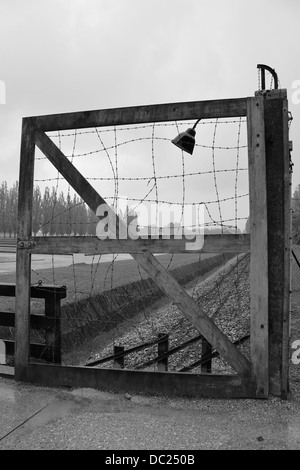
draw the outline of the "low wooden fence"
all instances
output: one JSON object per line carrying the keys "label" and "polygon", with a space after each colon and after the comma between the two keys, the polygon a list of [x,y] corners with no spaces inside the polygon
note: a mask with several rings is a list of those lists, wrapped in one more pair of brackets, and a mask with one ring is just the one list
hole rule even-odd
{"label": "low wooden fence", "polygon": [[[41,359],[52,363],[61,364],[61,300],[66,298],[66,286],[59,286],[39,284],[31,287],[31,298],[38,299],[45,299],[45,303],[44,314],[30,314],[30,327],[34,330],[44,330],[45,343],[30,343],[30,357]],[[0,326],[5,327],[15,327],[15,312],[0,312]],[[0,297],[15,297],[15,284],[9,283],[2,283],[0,286]],[[14,355],[15,347],[15,341],[10,339],[3,339],[6,349],[6,356]]]}
{"label": "low wooden fence", "polygon": [[[128,355],[150,347],[157,344],[157,356],[144,362],[135,368],[137,370],[145,369],[156,363],[158,371],[168,371],[168,358],[172,355],[180,351],[194,343],[202,340],[202,353],[199,359],[185,367],[181,368],[178,372],[188,372],[197,367],[201,366],[201,373],[211,373],[212,369],[212,359],[220,356],[219,353],[213,349],[211,344],[201,335],[198,335],[175,347],[169,349],[169,335],[165,333],[160,333],[157,338],[150,342],[147,342],[126,350],[123,346],[114,346],[113,354],[86,364],[87,367],[93,367],[101,365],[108,362],[113,361],[113,368],[119,368],[124,369],[124,358]],[[239,345],[250,339],[250,335],[247,335],[233,342],[234,345]]]}

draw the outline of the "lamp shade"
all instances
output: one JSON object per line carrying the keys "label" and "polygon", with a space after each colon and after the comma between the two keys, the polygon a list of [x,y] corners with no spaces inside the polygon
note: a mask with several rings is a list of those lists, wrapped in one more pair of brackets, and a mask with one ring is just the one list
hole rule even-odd
{"label": "lamp shade", "polygon": [[171,142],[182,150],[190,154],[192,154],[194,149],[195,143],[195,139],[196,131],[192,128],[188,128],[186,131],[181,133],[171,141]]}

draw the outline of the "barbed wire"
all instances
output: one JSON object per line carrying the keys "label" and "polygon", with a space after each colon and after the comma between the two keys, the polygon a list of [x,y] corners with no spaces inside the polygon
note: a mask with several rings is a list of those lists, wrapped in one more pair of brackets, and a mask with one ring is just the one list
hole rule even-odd
{"label": "barbed wire", "polygon": [[[152,137],[140,137],[142,138],[133,139],[119,143],[117,146],[113,145],[109,146],[104,149],[99,149],[81,153],[74,155],[73,158],[88,157],[86,156],[96,155],[103,152],[107,153],[108,150],[114,149],[121,146],[136,142],[140,142],[149,140],[153,141]],[[226,150],[234,150],[238,148],[235,146],[230,147],[226,146],[216,146],[214,147],[209,145],[199,144],[196,143],[195,146],[196,147],[207,149]],[[171,139],[160,137],[155,137],[155,140],[159,140],[169,142],[171,142]],[[46,160],[48,157],[37,157],[36,160]],[[240,146],[240,148],[247,148],[247,144],[243,146]],[[67,154],[66,157],[71,158],[72,156]]]}
{"label": "barbed wire", "polygon": [[218,123],[218,119],[216,119],[213,136],[212,155],[212,159],[213,171],[215,190],[217,199],[216,203],[218,204],[218,208],[221,226],[222,228],[222,234],[223,232],[223,224],[222,220],[221,203],[219,196],[217,180],[215,158],[215,144],[217,127]]}
{"label": "barbed wire", "polygon": [[[237,168],[231,169],[220,169],[198,172],[185,173],[173,175],[168,175],[162,176],[160,175],[156,176],[156,180],[165,179],[181,178],[185,177],[207,175],[217,173],[235,172],[236,174]],[[152,177],[149,178],[148,176],[146,177],[117,177],[117,181],[148,181],[148,183],[154,178]],[[115,179],[112,177],[92,177],[86,176],[85,179],[89,181],[111,181]],[[35,182],[39,182],[56,181],[56,178],[45,178],[41,179],[35,179]],[[238,170],[239,172],[244,171],[248,172],[248,168],[239,168]]]}
{"label": "barbed wire", "polygon": [[[69,148],[62,138],[73,137],[71,153],[66,155],[72,164],[76,161],[80,165],[80,156],[85,173],[92,171],[86,162],[94,162],[93,155],[105,154],[105,158],[101,160],[101,167],[108,169],[109,175],[84,175],[87,181],[104,184],[100,195],[118,212],[118,201],[126,201],[131,213],[138,211],[142,204],[155,204],[155,220],[147,225],[143,222],[138,222],[140,229],[154,229],[159,226],[158,215],[158,204],[178,206],[181,214],[180,221],[183,229],[204,228],[208,230],[216,229],[222,233],[226,228],[238,233],[238,224],[249,219],[247,215],[239,214],[241,201],[249,197],[248,191],[241,194],[239,176],[249,170],[241,164],[241,150],[247,149],[247,145],[242,145],[242,125],[247,120],[240,118],[231,120],[220,119],[201,121],[200,125],[210,124],[213,128],[211,143],[207,144],[197,142],[194,149],[208,149],[206,159],[209,159],[210,168],[193,169],[182,151],[176,164],[162,165],[161,162],[164,157],[160,152],[161,145],[171,142],[170,138],[160,136],[159,132],[163,127],[175,129],[179,133],[182,122],[156,123],[134,126],[113,126],[109,129],[99,127],[88,130],[48,133],[50,138],[57,139],[59,148]],[[85,307],[82,303],[82,312],[76,311],[76,302],[84,298],[90,299],[108,292],[112,293],[107,299],[106,307],[101,314],[101,320],[90,319],[89,321],[108,326],[114,324],[111,334],[112,345],[117,345],[124,331],[121,323],[128,322],[128,310],[133,307],[133,316],[137,313],[136,301],[124,292],[121,304],[116,302],[113,293],[117,287],[116,280],[120,257],[116,253],[108,260],[102,255],[93,253],[87,268],[89,285],[83,284],[73,254],[71,264],[73,301],[68,298],[65,302],[74,309],[74,315],[80,317],[80,323],[85,325]],[[216,317],[221,314],[223,307],[233,295],[237,305],[241,306],[243,302],[240,279],[247,268],[237,260],[234,264],[234,278],[231,278],[227,266],[227,258],[223,255],[223,265],[211,288],[206,290],[207,308],[211,309]],[[66,226],[66,218],[69,225],[68,234],[73,234],[79,227],[96,226],[98,222],[94,220],[76,220],[76,229],[72,212],[81,206],[86,207],[85,203],[70,197],[71,185],[68,186],[67,207],[60,211],[56,205],[59,187],[63,179],[58,173],[56,177],[36,178],[34,184],[54,182],[55,203],[50,217],[43,220],[40,229],[54,226],[62,232]],[[140,142],[145,144],[142,162],[149,158],[147,166],[142,163],[132,170],[140,175],[124,175],[124,170],[134,164],[123,149]],[[196,192],[190,194],[190,181],[195,182],[211,175],[215,196],[209,198],[200,195],[198,200],[194,197]],[[183,221],[184,210],[190,206],[205,207],[207,219],[196,223]],[[183,327],[187,320],[181,316],[169,323],[168,334],[176,334],[181,328],[180,341],[190,337],[192,329]],[[233,131],[237,137],[234,145],[222,145],[222,135],[218,131],[221,124],[234,124]],[[142,287],[145,274],[137,264],[136,271],[137,280],[135,286],[141,299],[145,294]],[[142,316],[154,336],[159,328],[150,314],[146,309]],[[220,168],[216,157],[223,151],[229,151],[225,155],[232,159],[230,167]],[[145,341],[148,337],[133,319],[130,326],[140,341]],[[171,273],[177,264],[175,253],[169,255],[164,268]],[[199,281],[196,275],[192,282],[192,297],[197,295],[200,304],[205,297],[197,294]],[[149,134],[126,139],[122,132],[138,132],[143,130]],[[98,143],[96,149],[94,141],[80,143],[79,136],[90,137],[95,136]],[[134,193],[124,197],[121,191],[125,183],[129,183],[128,187]],[[166,197],[166,185],[175,184],[172,195],[173,199]],[[230,182],[222,189],[223,175],[228,175]],[[148,288],[147,295],[156,299],[155,289]],[[203,258],[201,252],[196,254],[197,264],[201,265]],[[53,281],[57,282],[54,273],[56,268],[54,257],[52,261]],[[101,193],[108,193],[105,182],[111,183],[111,193],[105,196]],[[34,275],[44,280],[43,274],[33,270]],[[225,282],[230,281],[232,287],[224,289]],[[135,182],[141,184],[137,190],[133,189]],[[233,208],[226,212],[226,203]],[[150,174],[141,175],[141,169]],[[87,147],[78,150],[81,144]],[[192,124],[185,121],[184,125]],[[43,160],[44,156],[36,159]],[[111,141],[107,140],[111,136]]]}
{"label": "barbed wire", "polygon": [[[76,273],[74,256],[72,253],[72,270],[73,274],[74,290],[74,300],[76,300],[77,296],[77,286]],[[77,138],[77,129],[75,129],[74,132],[74,137],[73,141],[72,154],[71,163],[73,163],[76,148]],[[68,206],[70,202],[70,190],[71,186],[69,183],[68,188]],[[72,223],[71,210],[69,210],[69,221],[71,225]]]}
{"label": "barbed wire", "polygon": [[[192,206],[199,205],[219,204],[220,202],[224,202],[228,201],[235,200],[236,197],[239,199],[247,197],[249,197],[249,193],[244,193],[246,194],[238,195],[239,196],[232,196],[224,198],[220,198],[215,200],[209,201],[203,201],[185,202],[185,206],[190,205]],[[179,202],[168,200],[161,199],[160,198],[159,203],[164,204],[181,206],[183,202]],[[121,200],[136,201],[140,201],[140,199],[139,198],[127,197],[119,196],[120,201]],[[155,199],[147,199],[146,202],[152,202],[156,203],[158,201]],[[106,196],[105,199],[108,200],[113,199],[111,196]],[[150,190],[148,194],[150,194]]]}
{"label": "barbed wire", "polygon": [[[239,167],[240,149],[239,144],[240,146],[241,128],[241,119],[240,119],[238,127],[237,146],[236,164],[235,183],[235,217],[237,221],[238,215],[238,185]],[[236,225],[237,227],[237,222]]]}

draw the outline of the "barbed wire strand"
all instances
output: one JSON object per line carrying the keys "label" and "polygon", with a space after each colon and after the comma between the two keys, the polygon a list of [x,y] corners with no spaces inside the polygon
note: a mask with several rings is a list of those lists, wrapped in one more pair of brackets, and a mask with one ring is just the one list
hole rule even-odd
{"label": "barbed wire strand", "polygon": [[[202,221],[202,227],[217,227],[223,234],[226,227],[238,233],[238,223],[247,218],[239,216],[239,200],[250,196],[247,194],[239,194],[239,176],[242,171],[248,171],[240,166],[240,151],[248,146],[241,144],[241,125],[245,120],[241,118],[224,121],[217,119],[209,122],[214,125],[212,143],[208,145],[197,143],[195,148],[202,148],[211,149],[212,163],[212,170],[193,172],[186,172],[184,154],[181,152],[181,172],[176,174],[158,175],[157,162],[158,158],[156,146],[161,141],[171,141],[157,135],[157,128],[163,126],[175,126],[179,134],[179,127],[178,122],[162,123],[153,123],[141,126],[122,127],[114,126],[109,130],[96,128],[91,130],[68,133],[57,133],[60,149],[62,135],[66,137],[73,136],[73,147],[71,156],[67,156],[73,164],[74,158],[96,155],[103,151],[106,155],[112,172],[112,177],[100,176],[86,177],[86,179],[96,181],[114,181],[114,194],[104,198],[112,201],[112,206],[117,207],[117,201],[121,200],[119,182],[147,182],[146,191],[139,197],[124,197],[128,202],[137,203],[133,210],[137,210],[142,203],[156,204],[155,226],[158,224],[158,204],[178,205],[181,209],[181,222],[183,222],[184,211],[187,206],[197,206],[197,210],[204,206],[208,218],[207,222]],[[119,174],[119,150],[122,145],[142,141],[151,141],[152,176],[126,177]],[[213,174],[214,188],[217,199],[204,201],[190,201],[187,197],[187,178]],[[238,123],[238,129],[236,146],[216,146],[218,125],[225,123],[229,124]],[[215,305],[215,312],[219,312],[226,299],[221,287],[225,280],[229,280],[226,262],[224,257],[222,272],[216,279],[212,289],[215,295],[210,301],[211,305]],[[178,202],[160,197],[159,181],[174,180],[181,179],[181,198]],[[76,278],[73,279],[76,293],[92,296],[95,292],[96,279],[102,270],[100,269],[102,257],[94,253],[91,261],[90,278],[90,288],[85,292],[76,288]],[[235,172],[234,195],[221,198],[219,189],[218,174]],[[95,134],[101,147],[87,152],[77,153],[77,135],[88,134]],[[127,296],[118,312],[114,311],[113,299],[111,295],[109,311],[103,313],[104,317],[103,321],[110,325],[112,321],[112,313],[125,321],[129,321],[125,310],[135,303]],[[103,292],[112,292],[115,286],[115,263],[119,254],[115,254],[102,276]],[[236,159],[235,168],[218,169],[216,163],[216,153],[220,150],[236,151]],[[131,130],[147,129],[151,132],[150,136],[119,141],[117,134],[123,130]],[[71,210],[84,203],[80,200],[79,204],[70,205],[63,211],[56,212],[53,207],[50,224],[62,225],[61,216],[64,212],[69,212],[69,222],[72,227]],[[235,265],[234,289],[227,293],[229,297],[235,294],[238,305],[241,300],[236,296],[240,295],[238,282],[241,275],[241,267],[238,256]],[[223,217],[221,205],[232,200],[234,205],[234,217]],[[144,318],[154,335],[158,332],[156,324],[148,313],[144,313]],[[114,145],[105,146],[102,132],[114,132]],[[112,344],[117,344],[123,332],[121,327],[116,324],[112,336]],[[34,181],[56,181],[55,191],[56,197],[54,201],[56,205],[59,180],[59,175],[55,178],[40,179]],[[186,318],[182,318],[170,326],[169,333],[181,328],[183,322]],[[132,326],[141,340],[147,338],[142,330],[135,324],[133,318]],[[197,283],[195,279],[192,283],[192,296],[197,294]],[[166,261],[167,269],[169,269],[174,258],[174,253]],[[138,278],[142,281],[145,277],[137,264]],[[190,228],[199,225],[199,215],[197,222],[186,226]],[[202,255],[199,251],[197,263],[201,264]],[[114,152],[114,164],[109,152],[111,148]],[[214,205],[217,205],[218,217],[215,217]],[[137,283],[137,288],[142,296],[141,284]],[[96,294],[101,294],[98,281]],[[186,332],[181,333],[183,338],[190,334]],[[155,197],[149,198],[154,191]],[[84,225],[85,221],[77,223]],[[149,188],[150,182],[154,183]],[[75,262],[72,266],[75,270]]]}

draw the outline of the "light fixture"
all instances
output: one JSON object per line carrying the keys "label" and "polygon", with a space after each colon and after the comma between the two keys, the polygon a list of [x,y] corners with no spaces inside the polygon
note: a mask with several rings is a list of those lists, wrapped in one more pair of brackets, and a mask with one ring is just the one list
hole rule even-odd
{"label": "light fixture", "polygon": [[171,142],[182,150],[190,154],[192,154],[194,149],[195,143],[195,137],[196,133],[195,129],[200,119],[198,119],[194,125],[193,128],[189,128],[184,132],[178,134]]}

